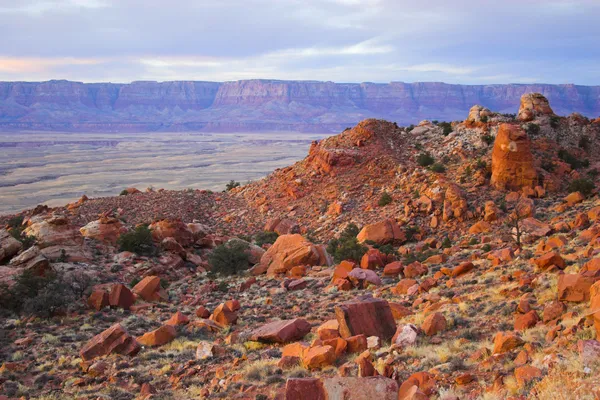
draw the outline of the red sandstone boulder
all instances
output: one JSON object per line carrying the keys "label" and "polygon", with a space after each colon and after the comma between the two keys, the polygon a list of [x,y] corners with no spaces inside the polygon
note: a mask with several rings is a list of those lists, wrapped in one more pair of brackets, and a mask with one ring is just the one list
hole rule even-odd
{"label": "red sandstone boulder", "polygon": [[293,221],[289,219],[284,219],[277,218],[268,220],[264,228],[265,231],[274,232],[280,235],[284,235],[295,234],[300,233],[300,228],[298,224]]}
{"label": "red sandstone boulder", "polygon": [[138,343],[144,346],[151,347],[161,346],[170,342],[175,338],[177,334],[174,326],[172,325],[166,324],[162,326],[137,338]]}
{"label": "red sandstone boulder", "polygon": [[407,278],[413,278],[421,276],[427,274],[428,270],[428,266],[424,265],[417,261],[416,261],[404,267],[404,276]]}
{"label": "red sandstone boulder", "polygon": [[588,301],[590,298],[590,288],[599,278],[592,276],[587,276],[583,274],[563,274],[558,276],[558,301],[579,302]]}
{"label": "red sandstone boulder", "polygon": [[467,200],[464,192],[460,186],[455,184],[450,184],[446,190],[443,202],[443,210],[442,217],[443,221],[448,221],[454,218],[462,222],[466,217],[468,206]]}
{"label": "red sandstone boulder", "polygon": [[189,323],[189,318],[184,314],[179,311],[178,311],[174,314],[173,314],[171,318],[165,322],[166,325],[170,325],[175,326],[185,325]]}
{"label": "red sandstone boulder", "polygon": [[357,236],[357,240],[362,243],[366,241],[372,241],[379,244],[395,243],[400,244],[406,241],[406,237],[404,232],[400,228],[396,221],[392,219],[388,219],[380,222],[364,226]]}
{"label": "red sandstone boulder", "polygon": [[327,398],[323,384],[319,378],[289,378],[286,383],[285,392],[285,400],[327,400]]}
{"label": "red sandstone boulder", "polygon": [[498,332],[494,338],[494,344],[492,354],[499,354],[507,352],[512,350],[524,344],[524,341],[517,335],[513,333],[509,332]]}
{"label": "red sandstone boulder", "polygon": [[447,322],[443,314],[439,312],[437,312],[427,316],[423,322],[421,328],[427,336],[432,336],[436,334],[445,330],[447,326]]}
{"label": "red sandstone boulder", "polygon": [[499,129],[496,137],[492,155],[492,170],[491,185],[497,189],[502,190],[519,190],[524,187],[533,187],[537,182],[537,174],[533,162],[533,158],[530,147],[530,141],[523,129],[516,125],[502,124]]}
{"label": "red sandstone boulder", "polygon": [[375,376],[371,377],[334,377],[324,379],[323,384],[328,399],[373,400],[371,399],[384,400],[398,400],[398,385],[395,380],[381,376]]}
{"label": "red sandstone boulder", "polygon": [[537,117],[542,116],[554,115],[554,113],[550,106],[546,97],[539,93],[527,93],[522,95],[520,102],[520,107],[517,115],[517,119],[523,122],[528,122],[533,120]]}
{"label": "red sandstone boulder", "polygon": [[360,334],[367,336],[377,336],[383,340],[390,340],[396,331],[396,324],[388,302],[382,299],[371,298],[367,298],[341,304],[335,307],[336,318],[339,324],[339,330],[341,337],[346,338]]}
{"label": "red sandstone boulder", "polygon": [[37,245],[42,249],[58,245],[64,247],[79,247],[83,242],[83,238],[80,232],[76,227],[71,225],[67,217],[56,215],[52,215],[46,217],[38,216],[31,220],[30,225],[25,229],[24,234],[28,236],[34,236],[37,240]]}
{"label": "red sandstone boulder", "polygon": [[98,220],[89,223],[80,229],[81,234],[86,237],[109,243],[115,244],[121,234],[125,233],[127,230],[117,218],[103,217]]}
{"label": "red sandstone boulder", "polygon": [[109,306],[109,295],[104,289],[98,289],[93,291],[89,297],[87,302],[89,307],[93,308],[99,311],[103,308]]}
{"label": "red sandstone boulder", "polygon": [[251,335],[251,340],[256,341],[270,343],[285,343],[302,339],[305,335],[309,333],[311,329],[311,325],[305,320],[301,318],[289,320],[273,321],[254,330]]}
{"label": "red sandstone boulder", "polygon": [[134,286],[132,290],[135,293],[143,299],[147,301],[164,301],[168,300],[168,296],[164,289],[162,288],[159,276],[147,276]]}
{"label": "red sandstone boulder", "polygon": [[299,265],[307,265],[311,266],[318,265],[326,265],[328,266],[332,264],[331,258],[327,253],[323,245],[314,245],[300,235],[299,234],[279,236],[275,242],[263,255],[258,266],[253,269],[253,273],[256,275],[266,272],[270,276],[287,273],[292,268]]}
{"label": "red sandstone boulder", "polygon": [[596,333],[596,338],[600,340],[600,282],[595,282],[590,288],[590,307]]}
{"label": "red sandstone boulder", "polygon": [[370,249],[362,256],[360,264],[361,268],[373,270],[381,267],[385,265],[385,261],[384,256],[378,249]]}
{"label": "red sandstone boulder", "polygon": [[231,309],[227,303],[222,303],[214,310],[212,315],[210,316],[210,320],[214,321],[223,326],[228,326],[236,324],[238,316],[236,311]]}
{"label": "red sandstone boulder", "polygon": [[532,328],[540,321],[539,316],[535,310],[531,310],[525,314],[517,314],[515,318],[514,329],[517,331],[521,331]]}
{"label": "red sandstone boulder", "polygon": [[566,266],[565,262],[558,252],[552,251],[532,260],[535,265],[542,270],[546,270],[555,265],[557,268],[564,269]]}
{"label": "red sandstone boulder", "polygon": [[153,223],[148,227],[152,232],[152,236],[155,241],[161,243],[166,237],[172,237],[181,245],[185,247],[191,245],[194,241],[194,235],[188,226],[178,219],[165,219]]}
{"label": "red sandstone boulder", "polygon": [[305,351],[302,361],[304,366],[308,369],[321,368],[332,365],[335,361],[336,357],[334,347],[327,345],[319,346],[321,345],[315,345],[317,346],[312,346]]}
{"label": "red sandstone boulder", "polygon": [[81,358],[85,361],[94,359],[94,358],[114,353],[125,355],[132,356],[138,353],[140,349],[139,343],[124,330],[120,324],[115,324],[103,332],[93,338],[81,349],[80,354]]}
{"label": "red sandstone boulder", "polygon": [[397,276],[403,273],[404,267],[401,261],[396,261],[385,265],[383,273],[384,276],[391,276],[389,277]]}
{"label": "red sandstone boulder", "polygon": [[124,309],[129,310],[131,306],[135,301],[134,295],[125,285],[121,284],[116,284],[112,286],[109,296],[109,302],[110,306],[115,307],[119,307]]}

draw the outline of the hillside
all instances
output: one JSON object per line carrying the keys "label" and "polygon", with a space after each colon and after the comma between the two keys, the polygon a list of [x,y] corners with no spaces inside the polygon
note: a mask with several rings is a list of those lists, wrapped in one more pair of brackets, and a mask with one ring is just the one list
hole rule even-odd
{"label": "hillside", "polygon": [[600,116],[600,86],[528,84],[485,85],[455,85],[440,83],[410,83],[394,82],[387,84],[364,83],[358,84],[306,81],[249,80],[223,83],[182,81],[174,82],[134,82],[130,84],[92,83],[87,84],[67,81],[31,82],[0,82],[0,130],[43,130],[89,132],[193,131],[222,132],[283,131],[338,132],[367,118],[384,119],[404,125],[415,124],[424,119],[447,121],[463,119],[472,105],[479,104],[501,113],[512,113],[518,106],[521,95],[530,92],[540,92],[550,100],[557,114],[566,115],[577,112],[589,117]]}
{"label": "hillside", "polygon": [[555,106],[540,94],[527,93],[507,116],[478,105],[470,108],[459,121],[448,125],[423,121],[413,128],[380,119],[366,119],[336,135],[313,143],[306,158],[263,179],[219,194],[206,191],[127,190],[121,196],[90,199],[51,209],[41,206],[0,220],[0,313],[0,399],[29,398],[56,399],[171,399],[194,398],[310,400],[317,399],[384,400],[467,399],[596,399],[600,394],[600,202],[598,186],[600,175],[600,122],[577,114],[559,118]]}

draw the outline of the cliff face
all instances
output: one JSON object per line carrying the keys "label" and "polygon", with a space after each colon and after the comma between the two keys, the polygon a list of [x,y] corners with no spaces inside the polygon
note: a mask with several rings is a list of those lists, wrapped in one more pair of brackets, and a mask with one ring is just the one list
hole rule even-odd
{"label": "cliff face", "polygon": [[436,83],[343,84],[330,82],[299,81],[248,80],[222,83],[182,81],[157,83],[145,81],[128,84],[94,83],[88,84],[67,81],[31,82],[0,82],[0,130],[112,131],[181,130],[224,131],[252,131],[285,130],[335,132],[366,118],[383,118],[403,124],[416,123],[423,119],[462,120],[467,116],[471,105],[478,104],[503,113],[517,113],[521,95],[528,92],[539,92],[550,100],[556,113],[562,115],[578,112],[591,117],[600,116],[600,86],[552,85],[537,84],[527,85],[514,84],[500,85],[455,85]]}

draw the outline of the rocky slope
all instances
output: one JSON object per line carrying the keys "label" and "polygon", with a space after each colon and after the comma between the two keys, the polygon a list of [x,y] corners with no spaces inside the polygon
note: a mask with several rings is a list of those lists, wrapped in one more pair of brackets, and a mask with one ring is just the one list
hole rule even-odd
{"label": "rocky slope", "polygon": [[249,80],[223,83],[207,82],[135,82],[128,84],[94,83],[87,84],[65,81],[53,81],[37,83],[23,82],[0,82],[0,129],[7,130],[113,131],[196,130],[215,132],[224,131],[295,131],[336,132],[367,118],[382,118],[402,124],[414,124],[423,119],[452,121],[463,118],[474,103],[502,113],[513,113],[521,95],[528,92],[540,92],[551,101],[559,116],[577,112],[590,117],[600,116],[600,86],[591,87],[571,85],[518,84],[496,85],[453,85],[441,83],[408,83],[394,82],[387,84],[364,83],[350,84],[327,82],[298,81]]}
{"label": "rocky slope", "polygon": [[[600,394],[600,205],[598,186],[600,122],[577,115],[558,118],[542,94],[526,94],[514,112],[517,117],[503,116],[478,105],[471,108],[465,121],[446,126],[424,121],[412,129],[372,118],[313,145],[305,159],[253,183],[223,193],[126,190],[123,196],[82,200],[56,209],[40,207],[0,221],[0,281],[9,287],[0,291],[0,398],[155,399],[207,398],[312,400],[317,399],[560,399],[596,399]],[[122,251],[124,236],[137,226],[137,253]],[[222,275],[233,266],[241,266],[238,276]],[[150,224],[144,239],[141,224]]]}

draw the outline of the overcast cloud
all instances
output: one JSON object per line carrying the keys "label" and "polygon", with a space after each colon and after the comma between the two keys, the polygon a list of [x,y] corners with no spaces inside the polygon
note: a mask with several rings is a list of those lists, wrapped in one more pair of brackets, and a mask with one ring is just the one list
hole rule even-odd
{"label": "overcast cloud", "polygon": [[600,1],[596,0],[419,0],[157,0],[0,0],[0,80],[20,80],[35,81],[53,79],[124,82],[139,80],[201,80],[220,81],[256,78],[326,80],[339,82],[442,81],[452,83],[558,83],[599,84],[600,68]]}

